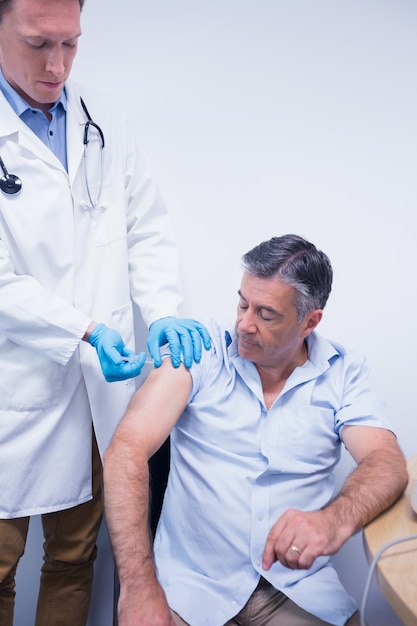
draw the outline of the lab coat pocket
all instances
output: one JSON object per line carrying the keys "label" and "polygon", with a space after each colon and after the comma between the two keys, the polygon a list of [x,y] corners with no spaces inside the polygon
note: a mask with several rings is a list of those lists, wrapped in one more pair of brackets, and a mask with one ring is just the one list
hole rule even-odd
{"label": "lab coat pocket", "polygon": [[10,342],[7,346],[3,346],[0,355],[0,410],[8,411],[35,411],[53,407],[58,404],[64,379],[65,367],[44,356]]}
{"label": "lab coat pocket", "polygon": [[115,185],[113,181],[103,181],[103,183],[99,201],[97,205],[90,208],[91,213],[92,227],[95,241],[97,246],[105,246],[110,244],[127,238],[126,211],[124,196],[124,189]]}

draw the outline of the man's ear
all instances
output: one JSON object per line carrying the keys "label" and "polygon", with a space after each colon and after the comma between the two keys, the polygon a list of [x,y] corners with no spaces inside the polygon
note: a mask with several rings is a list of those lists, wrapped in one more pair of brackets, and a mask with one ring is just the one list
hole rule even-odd
{"label": "man's ear", "polygon": [[312,311],[307,314],[304,320],[304,329],[303,338],[307,337],[317,326],[321,320],[323,316],[323,310],[317,309]]}

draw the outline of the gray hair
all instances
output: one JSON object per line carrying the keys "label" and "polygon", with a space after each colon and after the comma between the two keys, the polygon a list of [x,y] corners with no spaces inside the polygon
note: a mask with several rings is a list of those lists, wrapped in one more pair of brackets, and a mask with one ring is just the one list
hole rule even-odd
{"label": "gray hair", "polygon": [[243,270],[255,276],[264,279],[274,278],[290,286],[294,287],[297,293],[296,306],[299,320],[303,319],[306,314],[312,310],[324,308],[331,292],[333,272],[329,258],[313,244],[300,236],[292,234],[288,234],[278,237],[274,237],[267,241],[261,243],[245,254],[242,258]]}

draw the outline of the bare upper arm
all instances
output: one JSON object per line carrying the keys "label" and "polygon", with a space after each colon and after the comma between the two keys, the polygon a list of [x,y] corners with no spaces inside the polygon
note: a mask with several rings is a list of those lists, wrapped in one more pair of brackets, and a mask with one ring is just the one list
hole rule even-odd
{"label": "bare upper arm", "polygon": [[376,450],[380,450],[389,454],[403,456],[396,438],[392,431],[384,428],[355,425],[346,425],[342,431],[342,439],[347,449],[354,459],[358,464],[372,452]]}
{"label": "bare upper arm", "polygon": [[190,373],[182,363],[179,368],[173,368],[170,359],[165,359],[160,368],[153,368],[146,380],[133,396],[115,434],[114,441],[122,440],[130,445],[139,446],[149,458],[156,452],[166,439],[177,421],[185,409],[191,388],[192,381]]}

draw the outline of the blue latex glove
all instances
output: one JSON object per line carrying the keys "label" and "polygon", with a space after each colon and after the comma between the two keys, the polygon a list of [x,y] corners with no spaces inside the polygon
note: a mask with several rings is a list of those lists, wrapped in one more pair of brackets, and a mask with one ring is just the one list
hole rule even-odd
{"label": "blue latex glove", "polygon": [[89,338],[89,343],[96,348],[103,374],[107,382],[112,382],[125,380],[139,375],[147,358],[143,351],[138,355],[125,347],[123,340],[118,332],[101,324],[97,324],[94,328]]}
{"label": "blue latex glove", "polygon": [[167,317],[154,321],[150,326],[147,347],[156,367],[160,366],[162,361],[159,347],[168,343],[170,348],[172,365],[178,368],[181,362],[181,351],[184,356],[184,363],[187,368],[190,368],[194,360],[199,363],[202,353],[202,344],[204,344],[205,349],[209,349],[211,345],[210,335],[204,326],[195,320],[172,317]]}

